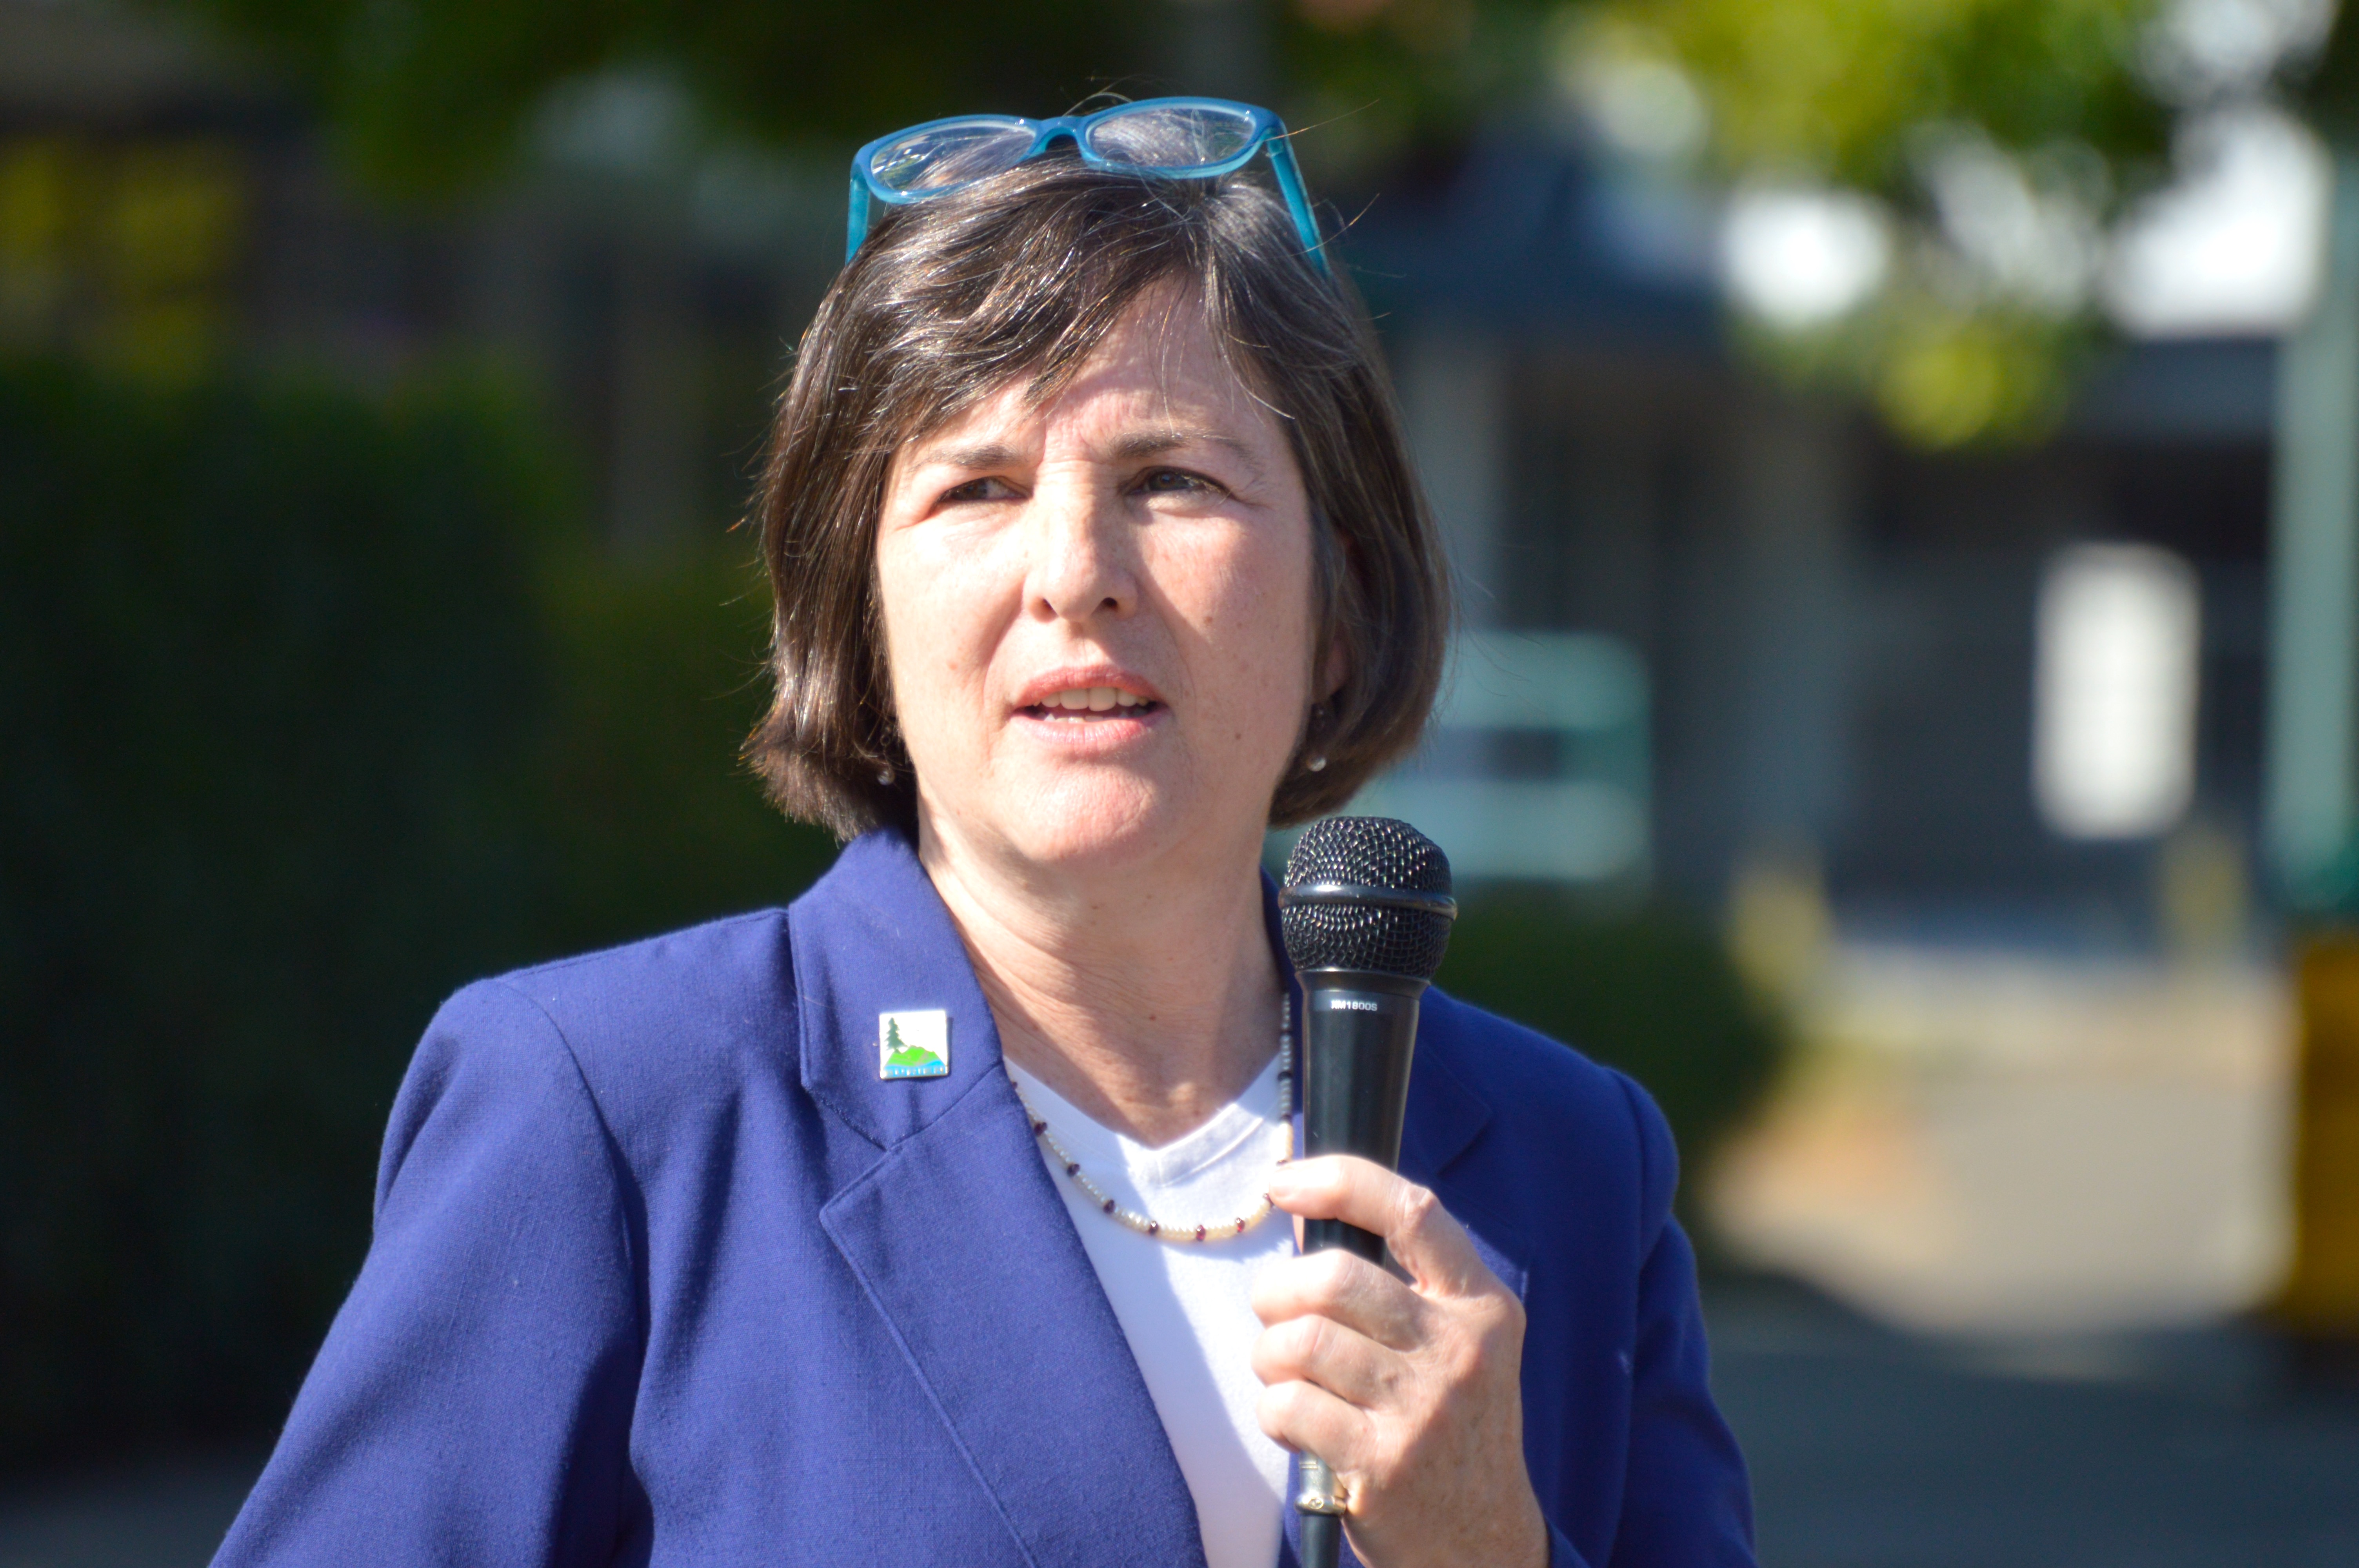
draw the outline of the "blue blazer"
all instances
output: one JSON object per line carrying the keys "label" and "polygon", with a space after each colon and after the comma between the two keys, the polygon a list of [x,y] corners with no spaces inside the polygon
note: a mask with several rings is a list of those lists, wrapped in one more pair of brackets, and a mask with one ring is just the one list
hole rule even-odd
{"label": "blue blazer", "polygon": [[[437,1013],[400,1089],[381,1157],[372,1249],[307,1379],[274,1454],[215,1561],[221,1565],[940,1564],[947,1568],[1201,1568],[1195,1509],[1140,1374],[1003,1071],[994,1023],[951,921],[904,837],[864,837],[797,903],[470,986]],[[1753,1563],[1742,1459],[1712,1401],[1690,1248],[1669,1215],[1676,1161],[1665,1123],[1637,1087],[1556,1044],[1433,991],[1424,1003],[1402,1166],[1436,1191],[1528,1310],[1522,1379],[1528,1472],[1554,1530],[1552,1563],[1708,1568]],[[877,1013],[916,1007],[949,1012],[950,1073],[931,1079],[879,1079]]]}

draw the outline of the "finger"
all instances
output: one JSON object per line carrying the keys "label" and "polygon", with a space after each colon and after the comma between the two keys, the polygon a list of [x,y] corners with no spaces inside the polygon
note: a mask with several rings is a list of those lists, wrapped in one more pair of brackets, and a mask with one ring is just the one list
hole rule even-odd
{"label": "finger", "polygon": [[1408,1370],[1401,1355],[1322,1316],[1298,1317],[1270,1327],[1256,1337],[1250,1359],[1253,1371],[1266,1385],[1299,1381],[1312,1384],[1361,1409],[1391,1404]]}
{"label": "finger", "polygon": [[1253,1310],[1265,1325],[1274,1325],[1295,1318],[1316,1315],[1327,1318],[1395,1351],[1409,1349],[1425,1336],[1427,1303],[1393,1275],[1347,1251],[1332,1249],[1306,1255],[1275,1260],[1265,1265],[1254,1279],[1251,1296]]}
{"label": "finger", "polygon": [[1365,1468],[1365,1456],[1375,1438],[1374,1424],[1364,1412],[1329,1391],[1305,1381],[1289,1381],[1266,1386],[1258,1396],[1256,1414],[1263,1432],[1275,1442],[1297,1454],[1312,1453],[1338,1471],[1357,1472]]}
{"label": "finger", "polygon": [[1384,1237],[1394,1256],[1422,1288],[1451,1294],[1470,1294],[1496,1284],[1464,1232],[1430,1191],[1356,1156],[1323,1156],[1282,1165],[1273,1174],[1268,1192],[1276,1206],[1305,1217],[1340,1219]]}

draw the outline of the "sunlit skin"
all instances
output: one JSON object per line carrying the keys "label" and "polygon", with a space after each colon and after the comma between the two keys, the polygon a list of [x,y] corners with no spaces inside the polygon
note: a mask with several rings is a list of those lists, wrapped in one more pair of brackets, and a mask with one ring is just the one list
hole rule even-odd
{"label": "sunlit skin", "polygon": [[[1012,384],[895,454],[879,519],[875,564],[893,698],[918,787],[919,855],[965,940],[1007,1054],[1094,1119],[1153,1146],[1183,1135],[1237,1097],[1274,1054],[1281,990],[1263,924],[1259,860],[1270,799],[1298,753],[1310,706],[1344,676],[1336,654],[1316,649],[1310,505],[1283,425],[1221,359],[1194,296],[1174,288],[1142,300],[1072,380],[1041,401]],[[1294,1214],[1342,1217],[1391,1238],[1416,1282],[1319,1258],[1274,1261],[1256,1283],[1263,1426],[1278,1443],[1328,1454],[1353,1494],[1352,1540],[1371,1568],[1546,1563],[1546,1532],[1521,1460],[1520,1309],[1426,1190],[1364,1161],[1306,1161],[1273,1184],[1273,1196]]]}

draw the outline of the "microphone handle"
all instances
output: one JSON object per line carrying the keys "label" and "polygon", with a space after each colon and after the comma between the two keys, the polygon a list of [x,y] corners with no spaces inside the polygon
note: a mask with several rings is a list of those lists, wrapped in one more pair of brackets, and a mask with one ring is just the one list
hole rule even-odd
{"label": "microphone handle", "polygon": [[[1375,972],[1321,969],[1300,974],[1307,1003],[1302,1035],[1304,1155],[1349,1152],[1397,1170],[1419,1002],[1428,982]],[[1340,1557],[1343,1511],[1332,1470],[1314,1454],[1300,1454],[1296,1505],[1299,1517],[1301,1568],[1335,1568]],[[1337,1219],[1306,1219],[1303,1249],[1309,1252],[1340,1248],[1382,1267],[1385,1252],[1384,1238]]]}
{"label": "microphone handle", "polygon": [[1379,1266],[1383,1265],[1386,1245],[1382,1237],[1340,1220],[1329,1219],[1305,1219],[1304,1223],[1304,1249],[1306,1253],[1338,1249],[1346,1250]]}
{"label": "microphone handle", "polygon": [[1305,1568],[1334,1568],[1339,1563],[1343,1532],[1341,1516],[1332,1513],[1306,1511],[1299,1515],[1300,1561]]}

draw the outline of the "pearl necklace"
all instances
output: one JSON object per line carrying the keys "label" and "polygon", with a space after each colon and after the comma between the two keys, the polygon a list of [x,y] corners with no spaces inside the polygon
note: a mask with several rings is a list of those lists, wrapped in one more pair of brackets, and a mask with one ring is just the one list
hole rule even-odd
{"label": "pearl necklace", "polygon": [[[1068,1177],[1094,1202],[1102,1212],[1140,1235],[1171,1244],[1190,1244],[1226,1239],[1245,1234],[1269,1217],[1276,1206],[1266,1191],[1251,1214],[1213,1222],[1169,1224],[1124,1206],[1102,1189],[1060,1143],[1047,1121],[1035,1111],[1012,1071],[1007,1075],[1036,1138],[1047,1148]],[[1282,1135],[1283,1151],[1277,1162],[1285,1164],[1293,1153],[1292,1098],[1293,1054],[1289,1002],[1282,1011],[1277,1083],[1278,1108],[1277,1124]]]}

